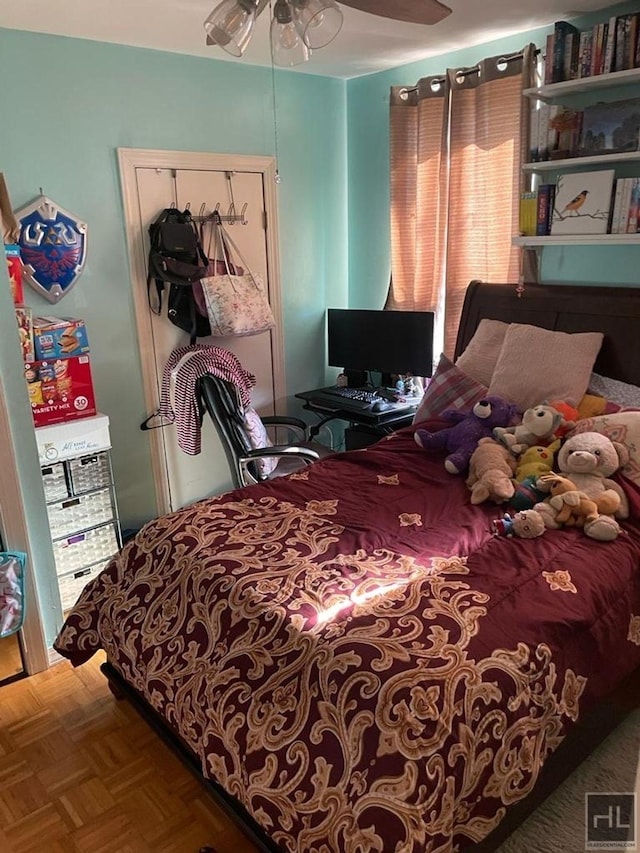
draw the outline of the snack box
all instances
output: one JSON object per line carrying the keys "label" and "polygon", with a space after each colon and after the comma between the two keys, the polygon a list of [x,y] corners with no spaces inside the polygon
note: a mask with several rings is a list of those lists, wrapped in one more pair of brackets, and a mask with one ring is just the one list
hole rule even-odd
{"label": "snack box", "polygon": [[71,318],[46,317],[34,317],[33,324],[35,359],[40,360],[67,358],[88,353],[89,347],[85,324],[83,320]]}
{"label": "snack box", "polygon": [[33,361],[35,357],[32,318],[32,312],[30,308],[24,307],[16,307],[15,311],[18,327],[23,361]]}
{"label": "snack box", "polygon": [[44,360],[36,360],[25,363],[25,373],[34,422],[36,427],[97,415],[89,355]]}
{"label": "snack box", "polygon": [[18,306],[22,305],[24,300],[23,289],[23,268],[19,246],[15,244],[4,244],[8,272],[14,305]]}

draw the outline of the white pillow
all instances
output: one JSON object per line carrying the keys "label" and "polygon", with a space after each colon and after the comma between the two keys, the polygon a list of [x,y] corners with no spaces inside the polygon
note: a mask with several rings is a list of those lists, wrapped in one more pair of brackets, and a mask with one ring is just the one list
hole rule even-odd
{"label": "white pillow", "polygon": [[496,363],[501,351],[509,324],[505,322],[491,319],[483,319],[479,324],[472,338],[463,352],[454,363],[469,376],[488,387],[491,382]]}
{"label": "white pillow", "polygon": [[489,385],[489,394],[501,396],[517,404],[523,411],[546,400],[561,400],[577,407],[587,389],[595,360],[602,344],[603,334],[599,332],[591,332],[571,334],[524,324],[510,324]]}

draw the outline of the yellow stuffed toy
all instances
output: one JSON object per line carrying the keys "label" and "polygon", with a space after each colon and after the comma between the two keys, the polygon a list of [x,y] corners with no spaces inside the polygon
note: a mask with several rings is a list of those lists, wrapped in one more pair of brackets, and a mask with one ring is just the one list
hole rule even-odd
{"label": "yellow stuffed toy", "polygon": [[533,446],[524,451],[518,460],[515,475],[516,482],[522,482],[528,478],[540,476],[551,471],[553,466],[555,455],[561,444],[560,440],[557,440],[547,447],[538,445]]}

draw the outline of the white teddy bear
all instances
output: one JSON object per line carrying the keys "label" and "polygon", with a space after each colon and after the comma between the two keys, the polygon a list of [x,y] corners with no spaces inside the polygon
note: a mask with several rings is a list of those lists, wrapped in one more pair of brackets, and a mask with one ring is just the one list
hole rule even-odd
{"label": "white teddy bear", "polygon": [[[603,541],[609,541],[615,539],[621,531],[616,518],[624,519],[629,517],[629,507],[627,498],[622,488],[609,477],[629,461],[629,453],[626,447],[620,443],[611,441],[607,436],[596,432],[583,432],[575,435],[568,439],[558,453],[557,465],[561,473],[567,476],[575,485],[577,489],[597,504],[599,516],[583,525],[586,536]],[[557,528],[561,526],[555,519],[557,512],[547,501],[536,504],[534,508],[542,514],[546,528]],[[544,489],[544,479],[536,484]]]}

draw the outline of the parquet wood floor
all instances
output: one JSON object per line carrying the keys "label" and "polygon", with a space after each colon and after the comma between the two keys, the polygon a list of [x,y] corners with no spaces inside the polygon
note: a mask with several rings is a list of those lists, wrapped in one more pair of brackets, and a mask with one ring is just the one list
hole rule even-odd
{"label": "parquet wood floor", "polygon": [[98,667],[104,659],[96,655],[91,661],[74,670],[66,661],[38,675],[0,687],[0,853],[197,853],[202,846],[210,845],[218,853],[254,853],[255,848],[212,800],[198,781],[126,701],[116,701]]}
{"label": "parquet wood floor", "polygon": [[0,639],[0,683],[4,680],[8,678],[14,677],[23,672],[23,668],[21,655],[17,633]]}

